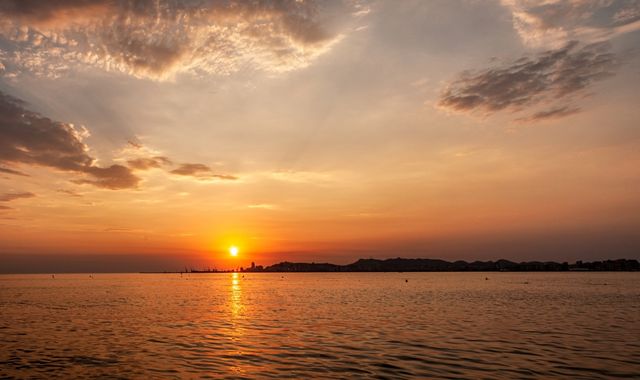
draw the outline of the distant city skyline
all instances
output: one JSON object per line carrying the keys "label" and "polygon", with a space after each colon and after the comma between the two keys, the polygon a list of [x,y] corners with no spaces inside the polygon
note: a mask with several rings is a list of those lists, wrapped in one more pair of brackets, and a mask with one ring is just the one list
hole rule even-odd
{"label": "distant city skyline", "polygon": [[186,266],[214,266],[222,269],[284,261],[350,263],[360,258],[414,257],[454,260],[570,261],[640,258],[640,54],[640,1],[611,2],[538,0],[454,1],[377,1],[373,0],[285,1],[30,1],[10,0],[0,3],[0,266],[19,272],[34,266],[70,271],[93,267],[121,271],[177,269]]}

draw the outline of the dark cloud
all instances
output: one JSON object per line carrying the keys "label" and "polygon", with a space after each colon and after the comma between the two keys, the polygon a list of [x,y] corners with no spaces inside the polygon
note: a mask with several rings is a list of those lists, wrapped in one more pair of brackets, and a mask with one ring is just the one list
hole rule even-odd
{"label": "dark cloud", "polygon": [[23,176],[29,176],[29,175],[19,171],[8,168],[0,167],[0,173],[4,173],[9,174]]}
{"label": "dark cloud", "polygon": [[194,176],[205,173],[210,173],[211,169],[207,166],[203,164],[190,164],[181,164],[179,168],[172,170],[171,173],[179,175]]}
{"label": "dark cloud", "polygon": [[535,113],[531,116],[517,119],[517,121],[526,121],[524,122],[533,121],[540,121],[560,118],[578,113],[580,112],[580,108],[568,106],[562,106],[540,111]]}
{"label": "dark cloud", "polygon": [[0,93],[0,163],[44,166],[64,171],[82,174],[91,178],[76,181],[82,183],[89,183],[99,187],[111,189],[119,189],[135,187],[140,180],[127,167],[120,165],[112,165],[108,167],[99,167],[94,164],[95,159],[88,154],[88,148],[82,141],[84,131],[71,125],[51,120],[36,113],[26,110],[23,102],[10,96]]}
{"label": "dark cloud", "polygon": [[0,3],[0,36],[9,47],[3,60],[8,71],[28,71],[43,75],[58,75],[76,64],[92,65],[137,76],[161,79],[179,72],[227,74],[247,65],[269,71],[284,71],[306,66],[316,57],[325,51],[339,38],[342,25],[354,9],[353,0],[270,0],[255,1],[233,0],[220,1],[214,0],[195,1],[191,0],[55,0],[43,1],[5,0]]}
{"label": "dark cloud", "polygon": [[119,189],[123,189],[136,187],[139,181],[139,178],[135,176],[129,168],[125,166],[116,164],[105,168],[93,166],[86,168],[85,172],[90,174],[96,179],[87,179],[75,180],[74,182],[82,184],[85,183],[94,185],[98,187],[115,190]]}
{"label": "dark cloud", "polygon": [[[51,120],[33,112],[26,110],[23,102],[10,96],[0,93],[0,164],[27,165],[43,166],[78,174],[82,176],[71,181],[78,184],[89,184],[102,188],[116,190],[136,187],[140,180],[131,170],[146,170],[172,164],[171,160],[164,156],[141,157],[129,159],[126,165],[115,164],[105,167],[95,165],[95,160],[88,152],[88,148],[82,140],[87,131],[72,125]],[[214,173],[210,167],[202,164],[186,163],[171,171],[172,174],[195,177],[201,179],[216,179],[233,180],[238,178],[230,175]],[[11,174],[22,173],[11,169],[0,167],[0,172]]]}
{"label": "dark cloud", "polygon": [[77,0],[52,0],[48,1],[32,0],[5,0],[0,3],[0,13],[10,16],[24,22],[35,23],[46,22],[66,14],[78,12],[98,6],[105,9],[111,1]]}
{"label": "dark cloud", "polygon": [[35,197],[35,194],[34,194],[30,192],[22,192],[20,193],[8,193],[0,195],[0,202],[7,202],[18,199],[29,198]]}
{"label": "dark cloud", "polygon": [[238,178],[232,175],[218,174],[214,173],[211,168],[206,165],[202,164],[192,163],[186,163],[181,165],[176,169],[172,170],[171,173],[178,175],[195,177],[201,179],[211,179],[213,178],[227,180],[235,180]]}
{"label": "dark cloud", "polygon": [[[464,72],[444,89],[440,96],[439,105],[450,110],[465,112],[478,110],[488,114],[507,109],[515,111],[540,103],[566,101],[579,94],[595,82],[611,76],[616,65],[615,55],[610,52],[609,43],[597,43],[579,47],[577,42],[571,42],[562,48],[545,52],[534,57],[525,57],[506,65],[477,71]],[[540,116],[545,117],[544,112]]]}
{"label": "dark cloud", "polygon": [[144,158],[139,158],[128,160],[127,164],[130,168],[138,170],[146,170],[154,168],[159,168],[165,165],[169,165],[172,163],[170,159],[166,157],[162,156],[154,156],[156,157]]}

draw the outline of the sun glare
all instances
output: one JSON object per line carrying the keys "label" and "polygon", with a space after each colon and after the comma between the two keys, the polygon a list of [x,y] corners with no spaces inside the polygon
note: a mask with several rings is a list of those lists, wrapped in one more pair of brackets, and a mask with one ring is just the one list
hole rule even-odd
{"label": "sun glare", "polygon": [[239,251],[237,247],[236,246],[232,246],[229,248],[229,252],[231,256],[236,257],[238,255]]}

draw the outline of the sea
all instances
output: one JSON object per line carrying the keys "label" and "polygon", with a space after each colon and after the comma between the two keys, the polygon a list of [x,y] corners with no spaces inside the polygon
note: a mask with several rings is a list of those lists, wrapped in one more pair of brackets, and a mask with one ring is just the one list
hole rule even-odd
{"label": "sea", "polygon": [[271,378],[314,379],[547,379],[551,378],[582,379],[640,378],[640,273],[603,272],[599,273],[276,273],[0,275],[0,378],[72,379],[76,378],[169,379],[192,378],[263,379]]}

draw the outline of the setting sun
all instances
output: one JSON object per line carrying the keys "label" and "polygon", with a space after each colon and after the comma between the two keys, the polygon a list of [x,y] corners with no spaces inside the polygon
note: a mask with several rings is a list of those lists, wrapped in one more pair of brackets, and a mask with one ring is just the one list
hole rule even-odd
{"label": "setting sun", "polygon": [[229,248],[229,252],[231,256],[236,257],[238,255],[239,251],[237,247],[236,246],[232,246]]}

